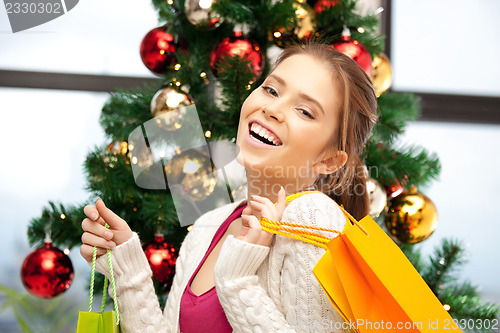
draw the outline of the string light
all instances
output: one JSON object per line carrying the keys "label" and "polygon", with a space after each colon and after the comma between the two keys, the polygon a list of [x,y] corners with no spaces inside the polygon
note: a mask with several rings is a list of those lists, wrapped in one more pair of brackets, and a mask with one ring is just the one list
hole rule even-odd
{"label": "string light", "polygon": [[360,33],[364,33],[365,31],[366,30],[362,27],[360,27],[356,30]]}
{"label": "string light", "polygon": [[281,37],[281,33],[279,32],[274,32],[274,37],[276,38],[280,38]]}
{"label": "string light", "polygon": [[205,133],[205,137],[210,138],[211,136],[211,131],[207,130]]}
{"label": "string light", "polygon": [[181,64],[177,63],[174,67],[174,68],[177,72],[181,67]]}
{"label": "string light", "polygon": [[205,78],[207,74],[205,73],[207,72],[201,72],[200,75],[201,78]]}
{"label": "string light", "polygon": [[445,305],[443,306],[446,311],[449,311],[451,307],[449,307],[451,306],[447,304],[443,304]]}
{"label": "string light", "polygon": [[61,219],[65,219],[66,218],[65,214],[61,214],[60,217]]}

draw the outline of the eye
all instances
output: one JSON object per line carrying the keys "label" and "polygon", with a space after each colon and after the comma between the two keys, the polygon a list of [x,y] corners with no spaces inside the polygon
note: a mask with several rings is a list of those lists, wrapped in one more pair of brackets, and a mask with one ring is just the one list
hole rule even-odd
{"label": "eye", "polygon": [[315,119],[313,115],[308,111],[303,109],[298,109],[299,113],[300,113],[306,117],[310,119]]}
{"label": "eye", "polygon": [[274,97],[277,97],[278,95],[276,91],[272,88],[267,86],[262,86],[263,89],[270,95]]}

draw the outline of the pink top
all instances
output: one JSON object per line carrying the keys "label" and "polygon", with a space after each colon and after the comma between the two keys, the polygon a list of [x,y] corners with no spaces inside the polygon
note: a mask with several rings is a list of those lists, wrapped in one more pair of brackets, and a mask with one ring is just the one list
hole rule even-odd
{"label": "pink top", "polygon": [[190,286],[192,281],[210,253],[219,241],[229,226],[236,218],[240,217],[242,212],[246,205],[237,208],[224,222],[219,228],[215,235],[207,252],[196,270],[189,281],[181,299],[179,321],[181,333],[194,333],[213,332],[224,333],[233,331],[227,319],[217,296],[215,286],[198,296],[191,291]]}

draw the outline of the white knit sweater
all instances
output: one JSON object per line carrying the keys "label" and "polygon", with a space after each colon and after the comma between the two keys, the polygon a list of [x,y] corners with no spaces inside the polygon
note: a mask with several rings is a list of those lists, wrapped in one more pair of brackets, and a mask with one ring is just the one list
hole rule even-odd
{"label": "white knit sweater", "polygon": [[[230,324],[235,332],[348,332],[348,330],[336,329],[344,320],[333,307],[313,274],[312,269],[325,252],[322,248],[283,236],[275,236],[270,247],[251,244],[237,239],[230,235],[223,244],[214,271],[214,279],[218,297]],[[192,275],[204,256],[218,228],[242,201],[207,212],[197,220],[183,242],[177,259],[175,275],[163,314],[159,306],[151,278],[152,274],[137,234],[111,251],[122,332],[163,332],[174,333],[179,332],[179,314],[181,297]],[[310,193],[297,198],[286,207],[282,217],[282,221],[342,230],[346,220],[338,205],[323,193]],[[96,262],[96,269],[109,276],[106,256],[101,256]]]}

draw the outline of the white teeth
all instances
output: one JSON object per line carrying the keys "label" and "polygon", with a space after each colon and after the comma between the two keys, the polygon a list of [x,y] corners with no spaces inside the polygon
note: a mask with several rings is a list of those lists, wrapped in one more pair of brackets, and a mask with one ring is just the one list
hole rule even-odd
{"label": "white teeth", "polygon": [[256,123],[252,123],[250,130],[260,136],[270,141],[276,146],[280,145],[279,144],[279,140],[276,138],[274,136],[270,131],[264,128],[258,124]]}

